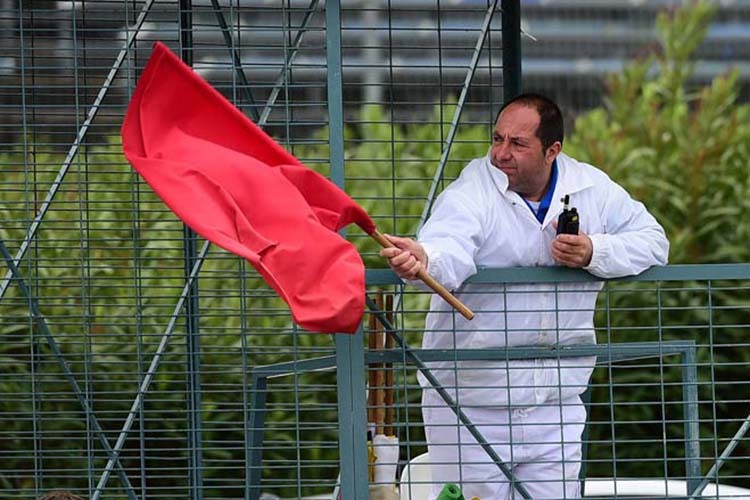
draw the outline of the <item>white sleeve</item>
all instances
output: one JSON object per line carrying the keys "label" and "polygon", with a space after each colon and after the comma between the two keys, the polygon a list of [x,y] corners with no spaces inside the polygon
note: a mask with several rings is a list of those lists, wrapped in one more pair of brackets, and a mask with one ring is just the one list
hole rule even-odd
{"label": "white sleeve", "polygon": [[482,221],[485,217],[476,202],[457,190],[448,189],[439,196],[430,217],[418,234],[418,241],[423,245],[428,257],[428,265],[427,272],[450,291],[458,288],[467,278],[476,273],[475,257],[485,238]]}
{"label": "white sleeve", "polygon": [[633,200],[625,190],[611,180],[606,193],[604,216],[605,231],[601,234],[588,235],[593,243],[593,252],[590,264],[585,269],[598,277],[611,278],[638,274],[655,265],[665,265],[668,259],[669,243],[662,227],[640,202]]}

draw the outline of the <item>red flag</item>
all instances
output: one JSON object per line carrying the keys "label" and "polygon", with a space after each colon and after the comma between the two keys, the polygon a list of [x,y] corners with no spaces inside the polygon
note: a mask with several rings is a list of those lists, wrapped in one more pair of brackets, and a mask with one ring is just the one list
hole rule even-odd
{"label": "red flag", "polygon": [[196,232],[219,246],[248,260],[287,303],[296,322],[311,331],[353,333],[359,325],[364,311],[364,265],[356,249],[335,231],[354,221],[370,235],[376,227],[363,209],[331,181],[306,167],[274,141],[161,43],[157,42],[132,98],[122,129],[123,149],[130,163],[178,217]]}

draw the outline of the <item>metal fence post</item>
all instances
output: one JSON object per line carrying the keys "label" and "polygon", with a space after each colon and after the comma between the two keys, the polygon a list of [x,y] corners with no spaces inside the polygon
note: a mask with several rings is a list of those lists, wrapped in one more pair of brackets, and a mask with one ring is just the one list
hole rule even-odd
{"label": "metal fence post", "polygon": [[[185,307],[186,339],[186,390],[188,427],[189,487],[191,500],[199,500],[203,499],[202,470],[202,443],[201,432],[202,428],[201,409],[200,354],[201,350],[200,334],[198,281],[195,281],[189,291]],[[179,24],[180,28],[180,56],[185,63],[192,67],[193,59],[193,41],[192,0],[180,0]],[[188,279],[191,271],[197,259],[197,234],[191,229],[184,225],[183,232],[185,278]]]}
{"label": "metal fence post", "polygon": [[682,380],[684,431],[685,471],[688,492],[693,492],[701,482],[701,465],[700,442],[700,425],[697,364],[696,348],[684,351],[681,357],[682,367]]}
{"label": "metal fence post", "polygon": [[503,85],[504,103],[521,93],[522,84],[521,81],[521,28],[520,23],[521,13],[520,0],[502,0],[501,6],[502,10],[502,32],[503,48],[502,52],[503,68]]}
{"label": "metal fence post", "polygon": [[[366,422],[363,331],[361,327],[355,335],[335,335],[337,375],[337,383],[341,494],[343,499],[368,498],[367,454],[365,445],[366,433]],[[344,148],[343,95],[341,41],[341,18],[340,1],[334,0],[326,3],[326,45],[328,76],[328,102],[331,179],[341,187],[344,181]]]}

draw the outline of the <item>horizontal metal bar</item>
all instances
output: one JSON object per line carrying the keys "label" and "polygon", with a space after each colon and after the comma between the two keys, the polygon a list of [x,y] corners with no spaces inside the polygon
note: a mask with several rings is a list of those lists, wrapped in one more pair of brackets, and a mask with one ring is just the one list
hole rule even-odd
{"label": "horizontal metal bar", "polygon": [[298,373],[327,369],[336,366],[336,356],[324,356],[326,357],[313,358],[309,359],[255,367],[252,371],[254,377],[266,377],[270,378],[276,376],[280,376]]}
{"label": "horizontal metal bar", "polygon": [[[483,268],[465,282],[469,283],[493,284],[528,283],[562,283],[607,281],[622,282],[632,282],[706,280],[739,280],[750,279],[750,264],[685,264],[653,267],[638,275],[606,280],[592,275],[584,270],[559,267],[539,267]],[[366,281],[368,285],[389,285],[402,284],[401,280],[389,269],[367,269],[366,274]]]}
{"label": "horizontal metal bar", "polygon": [[[697,348],[693,340],[675,340],[677,341],[623,343],[592,345],[512,347],[489,349],[409,349],[424,362],[439,361],[499,361],[533,359],[546,359],[597,356],[597,363],[606,363],[680,354]],[[326,356],[303,360],[256,367],[252,372],[254,377],[267,378],[285,376],[306,372],[331,369],[336,366],[336,356]],[[401,349],[371,351],[365,352],[365,363],[397,363],[403,361],[409,363]]]}
{"label": "horizontal metal bar", "polygon": [[[605,363],[681,354],[686,351],[695,350],[695,341],[675,341],[673,342],[641,342],[622,344],[584,345],[568,346],[528,347],[516,347],[489,349],[459,349],[453,350],[411,349],[424,362],[438,361],[501,361],[512,360],[565,358],[594,356],[598,358],[596,363]],[[365,354],[366,363],[395,362],[404,361],[404,354],[399,350],[379,351],[370,351]]]}

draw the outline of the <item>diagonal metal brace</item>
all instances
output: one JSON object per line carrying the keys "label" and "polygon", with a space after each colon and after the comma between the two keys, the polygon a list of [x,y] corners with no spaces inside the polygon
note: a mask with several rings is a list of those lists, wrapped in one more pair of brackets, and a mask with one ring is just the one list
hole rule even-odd
{"label": "diagonal metal brace", "polygon": [[693,500],[701,496],[706,486],[710,483],[711,479],[715,479],[718,488],[718,474],[719,470],[724,464],[734,450],[740,443],[743,438],[750,428],[750,415],[748,415],[740,427],[711,468],[706,474],[700,483],[689,494],[688,500]]}
{"label": "diagonal metal brace", "polygon": [[312,0],[300,25],[297,35],[291,45],[291,48],[282,68],[276,80],[272,91],[267,101],[259,120],[262,124],[266,124],[283,84],[286,80],[294,60],[299,52],[303,36],[306,32],[306,28],[313,16],[320,0]]}
{"label": "diagonal metal brace", "polygon": [[[99,92],[89,110],[86,118],[81,126],[73,143],[70,148],[66,157],[46,195],[37,214],[34,218],[18,251],[12,261],[15,266],[19,265],[35,236],[63,181],[87,134],[88,130],[96,116],[103,100],[111,87],[115,78],[139,32],[155,0],[148,0],[141,11],[124,44],[117,56]],[[10,269],[0,283],[0,299],[1,301],[9,285],[12,274]]]}
{"label": "diagonal metal brace", "polygon": [[234,45],[228,24],[218,0],[211,0],[213,10],[222,32],[226,46],[230,51],[236,75],[240,82],[246,99],[250,106],[250,111],[254,121],[259,122],[259,114],[255,106],[255,102],[251,92],[248,80],[242,67],[241,59],[237,50]]}
{"label": "diagonal metal brace", "polygon": [[[456,106],[449,130],[443,144],[443,149],[439,163],[434,173],[425,204],[418,225],[418,229],[424,225],[430,214],[437,197],[439,185],[443,179],[445,168],[457,133],[460,120],[473,78],[480,61],[480,56],[495,13],[498,8],[498,0],[493,0],[487,9],[473,53]],[[403,294],[399,293],[396,297],[395,306],[397,308]]]}
{"label": "diagonal metal brace", "polygon": [[379,310],[374,301],[366,294],[366,304],[371,313],[375,315],[383,326],[387,333],[392,335],[394,339],[430,384],[437,392],[474,438],[510,482],[512,487],[516,489],[524,499],[531,500],[531,496],[521,482],[517,479],[477,428],[465,414],[417,354],[412,350],[387,319],[383,311]]}
{"label": "diagonal metal brace", "polygon": [[494,0],[489,6],[482,24],[481,30],[475,46],[474,51],[456,107],[449,131],[444,143],[443,151],[438,166],[435,171],[424,208],[420,218],[419,227],[423,225],[429,216],[436,198],[439,185],[443,178],[445,168],[454,140],[465,103],[468,97],[468,93],[481,56],[483,46],[487,36],[492,20],[497,9],[498,0]]}
{"label": "diagonal metal brace", "polygon": [[44,335],[48,344],[58,361],[64,373],[96,434],[109,457],[117,464],[118,474],[131,500],[137,500],[133,487],[128,478],[124,468],[114,453],[93,411],[85,399],[84,395],[49,328],[45,319],[39,309],[37,302],[26,285],[20,272],[2,239],[0,239],[0,251],[5,259],[13,278],[28,301],[35,325]]}
{"label": "diagonal metal brace", "polygon": [[196,259],[172,315],[150,364],[146,374],[142,381],[136,396],[114,447],[112,455],[107,463],[93,494],[90,500],[98,500],[110,476],[115,463],[123,449],[127,437],[135,421],[136,416],[142,405],[146,394],[155,376],[177,322],[180,312],[184,306],[188,295],[198,275],[210,247],[210,242],[206,241]]}

